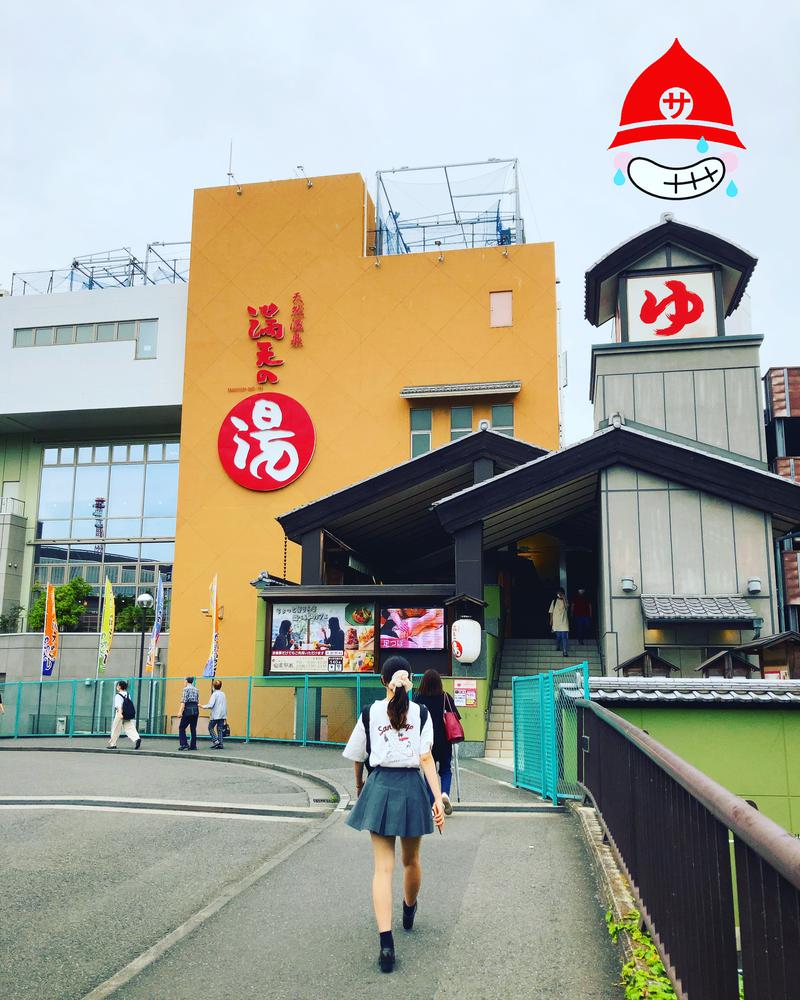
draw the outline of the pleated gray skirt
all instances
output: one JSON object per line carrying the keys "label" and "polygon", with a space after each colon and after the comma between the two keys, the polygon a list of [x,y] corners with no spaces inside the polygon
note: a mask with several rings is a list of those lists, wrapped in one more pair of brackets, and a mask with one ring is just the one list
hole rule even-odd
{"label": "pleated gray skirt", "polygon": [[434,829],[430,802],[423,777],[419,770],[408,768],[378,768],[369,775],[358,799],[346,821],[347,825],[358,830],[367,830],[383,836],[416,837],[432,833]]}

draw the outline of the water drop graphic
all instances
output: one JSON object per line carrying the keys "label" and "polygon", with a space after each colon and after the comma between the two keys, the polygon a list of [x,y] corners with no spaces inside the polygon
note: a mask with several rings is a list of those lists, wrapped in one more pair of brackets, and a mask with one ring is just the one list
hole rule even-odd
{"label": "water drop graphic", "polygon": [[618,168],[613,178],[614,183],[618,186],[624,185],[625,181],[625,176],[622,171],[622,170]]}
{"label": "water drop graphic", "polygon": [[736,197],[738,193],[738,189],[733,180],[731,180],[726,188],[726,193],[730,198]]}
{"label": "water drop graphic", "polygon": [[698,152],[702,153],[706,153],[709,149],[709,145],[705,139],[701,137],[697,144],[696,148]]}

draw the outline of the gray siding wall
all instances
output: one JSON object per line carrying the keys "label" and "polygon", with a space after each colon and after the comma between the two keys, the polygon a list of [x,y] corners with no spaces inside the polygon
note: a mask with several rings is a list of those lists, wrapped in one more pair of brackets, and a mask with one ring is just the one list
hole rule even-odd
{"label": "gray siding wall", "polygon": [[[5,674],[5,682],[22,681],[35,681],[40,679],[42,638],[42,633],[19,633],[15,634],[0,634],[0,675]],[[95,679],[99,638],[98,633],[62,633],[60,637],[60,674],[58,664],[53,673],[53,679]],[[118,633],[114,638],[104,677],[130,677],[138,674],[140,647],[140,633]],[[169,633],[163,633],[160,640],[156,676],[165,675],[169,643]],[[145,634],[145,657],[149,641],[149,633]]]}
{"label": "gray siding wall", "polygon": [[691,342],[594,349],[595,381],[593,389],[596,428],[614,412],[622,413],[626,420],[766,465],[766,449],[758,346],[752,340],[740,345],[722,337],[719,343],[692,347]]}
{"label": "gray siding wall", "polygon": [[[689,672],[702,660],[704,647],[751,640],[752,631],[721,630],[703,626],[681,626],[670,629],[645,631],[640,602],[640,593],[732,595],[746,595],[748,578],[757,577],[763,582],[760,596],[747,598],[764,622],[764,636],[778,631],[770,521],[766,514],[619,465],[600,473],[600,508],[601,512],[599,622],[607,673],[613,673],[615,665],[641,652],[645,645],[659,647],[665,656]],[[622,592],[620,580],[632,575],[639,589],[631,596]]]}

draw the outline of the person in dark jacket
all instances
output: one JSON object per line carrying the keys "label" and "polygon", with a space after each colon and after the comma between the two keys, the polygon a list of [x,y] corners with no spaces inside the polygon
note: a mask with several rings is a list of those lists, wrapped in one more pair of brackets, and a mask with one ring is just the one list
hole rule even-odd
{"label": "person in dark jacket", "polygon": [[441,676],[437,670],[431,668],[425,672],[414,696],[414,702],[427,706],[433,724],[434,736],[432,755],[437,764],[442,792],[442,801],[446,815],[452,814],[453,808],[449,795],[452,778],[452,746],[446,735],[444,723],[445,705],[461,718],[451,697],[444,692]]}

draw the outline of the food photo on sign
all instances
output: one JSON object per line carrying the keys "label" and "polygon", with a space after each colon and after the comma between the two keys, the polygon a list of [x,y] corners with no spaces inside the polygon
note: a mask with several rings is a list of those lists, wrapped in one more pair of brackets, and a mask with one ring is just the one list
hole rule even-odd
{"label": "food photo on sign", "polygon": [[364,612],[363,606],[323,604],[276,604],[273,608],[271,642],[271,671],[293,673],[318,672],[374,672],[374,629],[372,608],[367,609],[370,624],[358,624],[364,617],[363,613],[354,617],[351,608]]}
{"label": "food photo on sign", "polygon": [[414,649],[443,650],[445,646],[445,621],[443,608],[386,608],[381,610],[380,641],[381,649]]}

